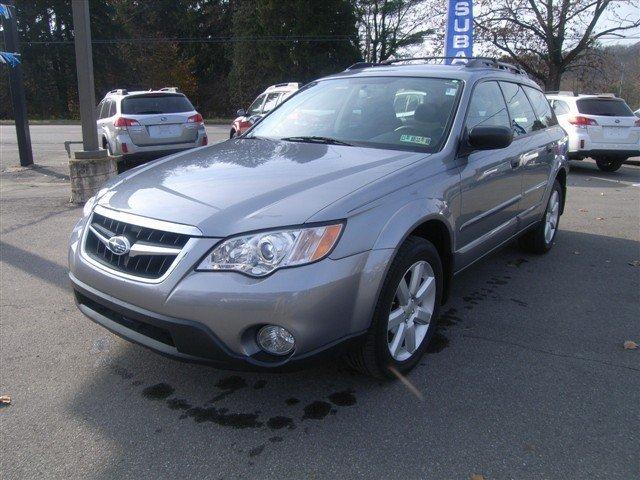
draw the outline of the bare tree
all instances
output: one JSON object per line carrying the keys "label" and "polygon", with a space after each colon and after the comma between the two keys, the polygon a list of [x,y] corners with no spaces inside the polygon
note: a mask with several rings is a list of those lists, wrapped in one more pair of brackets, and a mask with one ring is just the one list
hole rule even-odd
{"label": "bare tree", "polygon": [[[563,73],[579,66],[588,52],[594,48],[603,37],[623,36],[626,31],[640,26],[640,15],[633,6],[638,0],[477,0],[475,21],[476,33],[480,40],[488,42],[504,54],[519,63],[528,73],[541,81],[547,90],[558,90]],[[623,15],[624,6],[629,8],[634,13]],[[601,21],[606,11],[607,22]]]}
{"label": "bare tree", "polygon": [[430,0],[357,0],[354,2],[358,19],[361,41],[361,49],[364,60],[371,62],[379,62],[402,53],[403,49],[421,44],[425,36],[433,33],[434,29],[426,27]]}

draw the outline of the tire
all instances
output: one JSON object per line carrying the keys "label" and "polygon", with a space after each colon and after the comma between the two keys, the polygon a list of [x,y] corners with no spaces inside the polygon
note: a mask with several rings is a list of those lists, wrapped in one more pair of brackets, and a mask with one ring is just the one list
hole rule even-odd
{"label": "tire", "polygon": [[235,129],[231,129],[230,133],[230,137],[228,138],[232,139],[236,137],[237,135],[236,131]]}
{"label": "tire", "polygon": [[108,151],[107,152],[109,156],[113,156],[113,154],[109,143],[107,139],[105,138],[103,138],[103,148]]}
{"label": "tire", "polygon": [[[354,368],[364,374],[379,378],[396,378],[396,373],[405,373],[412,369],[420,360],[426,349],[436,327],[443,290],[443,275],[441,259],[435,247],[427,240],[417,237],[409,237],[402,245],[393,260],[383,284],[374,312],[372,322],[363,342],[359,347],[348,354],[347,361]],[[412,292],[417,301],[407,303],[404,307],[400,304],[399,288],[401,279]],[[421,282],[416,286],[412,285],[411,278],[415,271],[422,271]],[[388,329],[389,322],[393,318],[399,324],[396,328]],[[408,342],[413,338],[413,352]],[[421,291],[423,292],[422,303],[418,298]],[[412,331],[414,335],[407,338],[406,334]],[[395,345],[395,356],[391,351]],[[433,312],[428,315],[429,308]],[[400,337],[396,338],[401,331]]]}
{"label": "tire", "polygon": [[539,254],[547,253],[553,246],[557,234],[560,216],[560,212],[563,201],[563,195],[561,186],[557,179],[555,181],[542,220],[531,230],[522,235],[519,240],[519,244],[522,249],[530,253]]}
{"label": "tire", "polygon": [[604,172],[614,172],[618,170],[623,164],[623,160],[617,159],[597,158],[595,159],[598,169]]}

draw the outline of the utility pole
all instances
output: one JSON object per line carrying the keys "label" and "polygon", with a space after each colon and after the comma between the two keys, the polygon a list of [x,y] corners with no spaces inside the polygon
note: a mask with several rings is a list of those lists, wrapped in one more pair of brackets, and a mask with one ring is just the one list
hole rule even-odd
{"label": "utility pole", "polygon": [[89,7],[88,0],[72,0],[72,5],[74,28],[74,37],[80,111],[82,130],[84,152],[97,151],[98,147],[95,107],[95,96],[92,52]]}
{"label": "utility pole", "polygon": [[[15,121],[15,125],[19,151],[20,165],[24,167],[29,166],[33,164],[33,157],[28,120],[24,87],[21,64],[13,66],[8,66],[11,96]],[[16,9],[13,0],[10,1],[4,0],[9,8],[11,14],[9,19],[4,20],[4,34],[6,49],[11,53],[19,53],[19,45],[17,25]]]}
{"label": "utility pole", "polygon": [[74,25],[74,37],[80,111],[82,128],[83,150],[74,152],[74,158],[69,161],[71,192],[71,202],[78,204],[85,202],[98,191],[103,183],[117,174],[115,158],[107,156],[107,151],[99,149],[97,130],[95,106],[95,94],[89,9],[89,0],[71,0]]}

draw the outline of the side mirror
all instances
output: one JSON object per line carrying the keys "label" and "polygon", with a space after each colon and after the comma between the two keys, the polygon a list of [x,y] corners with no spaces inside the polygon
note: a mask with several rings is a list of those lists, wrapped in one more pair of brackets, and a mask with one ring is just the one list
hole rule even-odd
{"label": "side mirror", "polygon": [[237,113],[237,116],[246,116],[246,112],[245,110],[241,108],[242,109],[238,109],[236,113]]}
{"label": "side mirror", "polygon": [[508,147],[513,142],[513,133],[510,128],[503,126],[476,126],[471,129],[467,136],[467,143],[470,148],[474,150],[483,150],[500,149]]}

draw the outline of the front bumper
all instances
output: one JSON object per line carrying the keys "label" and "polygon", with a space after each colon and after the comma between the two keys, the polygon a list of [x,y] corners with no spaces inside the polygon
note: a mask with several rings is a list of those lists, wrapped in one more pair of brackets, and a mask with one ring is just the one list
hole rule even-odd
{"label": "front bumper", "polygon": [[279,357],[260,352],[250,355],[239,355],[230,350],[208,327],[201,323],[160,315],[125,303],[81,284],[71,276],[76,306],[89,318],[118,336],[168,357],[187,362],[201,363],[234,370],[285,370],[296,369],[334,357],[353,347],[361,341],[362,335],[358,334],[349,335],[308,353],[295,356]]}
{"label": "front bumper", "polygon": [[[197,238],[190,240],[189,249],[165,279],[157,283],[142,282],[119,276],[95,266],[86,259],[80,248],[82,225],[74,230],[69,253],[70,275],[79,309],[90,318],[118,335],[162,353],[184,360],[209,363],[228,368],[277,368],[306,362],[344,343],[353,341],[369,327],[378,292],[394,251],[380,250],[366,252],[339,259],[328,258],[307,266],[279,270],[269,277],[256,279],[232,272],[198,272],[193,269],[219,239]],[[269,355],[261,351],[255,342],[255,333],[265,324],[281,325],[292,333],[296,341],[295,349],[289,356],[283,357]]]}

